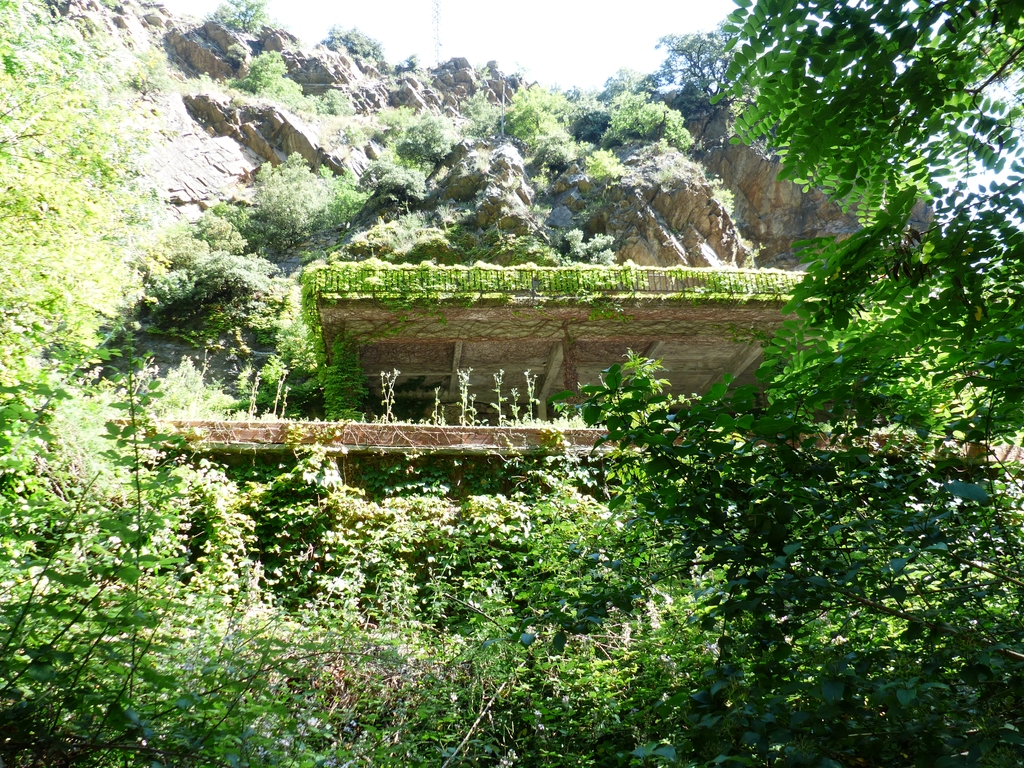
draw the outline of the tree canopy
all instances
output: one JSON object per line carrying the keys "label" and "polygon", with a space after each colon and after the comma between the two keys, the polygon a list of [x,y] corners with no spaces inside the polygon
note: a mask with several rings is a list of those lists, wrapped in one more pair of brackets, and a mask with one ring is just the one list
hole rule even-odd
{"label": "tree canopy", "polygon": [[322,42],[329,49],[340,52],[346,52],[360,59],[373,62],[380,62],[384,60],[384,51],[381,43],[355,28],[347,29],[336,24],[330,28],[326,37]]}
{"label": "tree canopy", "polygon": [[[588,623],[680,579],[694,584],[693,619],[718,639],[706,672],[665,704],[689,727],[681,746],[701,764],[840,766],[868,758],[908,766],[1020,765],[1024,668],[1022,492],[1019,467],[1000,462],[999,446],[1020,445],[1024,402],[1024,278],[1018,141],[1022,5],[1016,2],[966,3],[741,0],[723,33],[733,36],[726,97],[754,87],[760,97],[739,120],[737,142],[766,139],[783,160],[783,177],[819,186],[861,217],[863,229],[850,237],[804,243],[806,275],[787,308],[792,317],[766,346],[760,391],[718,384],[706,396],[680,404],[666,400],[653,367],[639,359],[610,371],[581,408],[588,421],[607,423],[621,489],[612,504],[624,526],[621,539],[595,557],[618,585],[570,600],[548,615],[567,632],[587,631]],[[979,170],[994,173],[980,186],[968,178]]]}
{"label": "tree canopy", "polygon": [[652,78],[658,86],[676,86],[700,94],[709,99],[724,91],[727,85],[726,77],[732,57],[731,53],[727,51],[728,37],[720,28],[710,32],[663,36],[656,47],[666,49],[666,59]]}
{"label": "tree canopy", "polygon": [[244,32],[258,32],[262,27],[271,21],[266,9],[269,0],[227,0],[220,4],[210,17],[214,21],[218,22],[232,29]]}

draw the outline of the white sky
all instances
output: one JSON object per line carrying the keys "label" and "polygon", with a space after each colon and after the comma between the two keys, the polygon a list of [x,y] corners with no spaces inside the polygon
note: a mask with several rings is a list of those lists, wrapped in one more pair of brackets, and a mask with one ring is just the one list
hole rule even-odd
{"label": "white sky", "polygon": [[[460,55],[476,65],[495,59],[506,73],[522,67],[528,78],[550,86],[596,88],[622,67],[650,73],[662,62],[664,53],[654,48],[661,35],[711,30],[734,9],[733,0],[641,0],[613,3],[578,0],[514,0],[508,3],[467,0],[441,0],[441,61]],[[383,43],[388,62],[399,63],[415,52],[423,65],[434,65],[432,0],[387,0],[375,3],[331,2],[327,0],[270,0],[268,7],[271,17],[311,45],[324,38],[329,27],[335,24],[357,28]],[[162,0],[175,14],[201,17],[213,11],[220,0]]]}

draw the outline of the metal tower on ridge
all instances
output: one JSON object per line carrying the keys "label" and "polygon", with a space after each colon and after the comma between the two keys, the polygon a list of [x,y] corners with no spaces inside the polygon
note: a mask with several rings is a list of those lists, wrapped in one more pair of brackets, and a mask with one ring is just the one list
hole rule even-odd
{"label": "metal tower on ridge", "polygon": [[441,13],[440,0],[432,0],[432,19],[433,35],[435,58],[435,66],[439,66],[441,62],[440,17]]}

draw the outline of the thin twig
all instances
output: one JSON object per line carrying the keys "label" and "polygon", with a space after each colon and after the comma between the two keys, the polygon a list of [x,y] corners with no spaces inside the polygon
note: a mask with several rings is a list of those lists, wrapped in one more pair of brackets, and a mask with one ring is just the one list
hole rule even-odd
{"label": "thin twig", "polygon": [[479,714],[477,718],[457,748],[447,759],[443,764],[441,768],[448,768],[465,746],[494,702],[501,694],[510,681],[506,680],[486,704]]}

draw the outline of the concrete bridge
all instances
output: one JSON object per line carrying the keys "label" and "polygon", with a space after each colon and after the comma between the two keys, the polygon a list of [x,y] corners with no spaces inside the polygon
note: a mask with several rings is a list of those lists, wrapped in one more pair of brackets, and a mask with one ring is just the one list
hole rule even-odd
{"label": "concrete bridge", "polygon": [[662,361],[671,394],[701,394],[727,373],[738,383],[752,383],[761,359],[761,340],[771,335],[784,319],[781,310],[798,274],[771,271],[656,269],[634,267],[584,268],[412,267],[365,263],[332,265],[306,278],[307,306],[314,308],[327,351],[340,336],[358,346],[361,365],[374,399],[382,397],[382,373],[399,372],[394,382],[395,397],[408,418],[428,414],[436,400],[449,405],[474,396],[478,412],[496,417],[489,405],[497,401],[495,376],[502,375],[502,400],[547,419],[549,396],[599,379],[601,371],[632,353]]}

